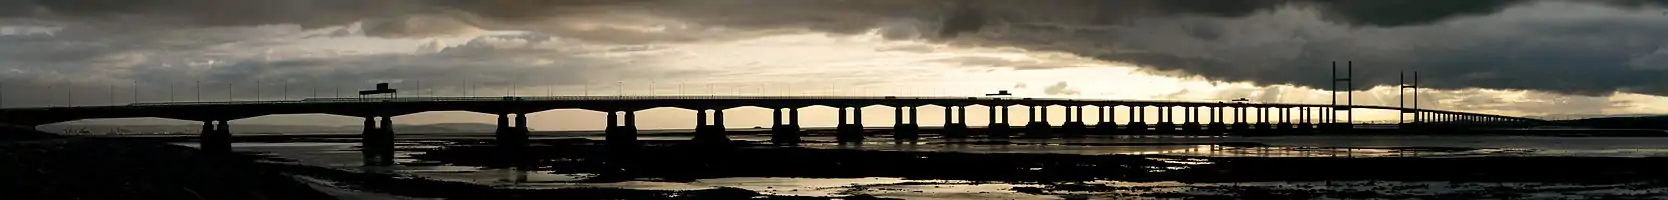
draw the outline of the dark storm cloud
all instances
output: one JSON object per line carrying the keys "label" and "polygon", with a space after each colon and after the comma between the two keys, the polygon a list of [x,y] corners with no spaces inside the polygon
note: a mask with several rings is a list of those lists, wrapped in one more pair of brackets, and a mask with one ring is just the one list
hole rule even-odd
{"label": "dark storm cloud", "polygon": [[1097,12],[1092,5],[1068,5],[1051,8],[996,6],[965,6],[983,9],[978,31],[964,31],[951,38],[937,38],[956,44],[979,46],[1014,46],[1034,50],[1065,51],[1109,61],[1126,62],[1159,71],[1198,75],[1217,81],[1242,81],[1260,84],[1291,84],[1325,89],[1331,86],[1327,74],[1331,61],[1354,61],[1356,89],[1397,84],[1396,73],[1405,68],[1422,70],[1422,85],[1429,88],[1450,89],[1477,88],[1538,90],[1557,93],[1603,96],[1619,91],[1668,96],[1668,49],[1668,19],[1656,2],[1562,1],[1391,1],[1287,1],[1237,6],[1254,10],[1202,9],[1183,12],[1164,8],[1169,4],[1150,5],[1152,10],[1169,11],[1154,14],[1126,13],[1114,18]]}
{"label": "dark storm cloud", "polygon": [[1516,3],[1528,2],[1525,0],[1471,0],[1449,1],[1405,0],[1319,0],[1315,3],[1321,4],[1326,8],[1323,14],[1327,19],[1355,25],[1392,26],[1418,25],[1432,23],[1451,18],[1465,16],[1480,16],[1492,14]]}
{"label": "dark storm cloud", "polygon": [[[475,29],[532,31],[569,38],[624,44],[742,39],[789,31],[813,31],[837,34],[855,34],[878,30],[888,39],[920,39],[966,46],[1009,46],[1041,51],[1062,51],[1103,60],[1135,64],[1156,71],[1202,76],[1211,80],[1328,87],[1328,61],[1355,60],[1357,88],[1395,84],[1395,71],[1411,67],[1422,71],[1422,86],[1445,89],[1476,88],[1535,90],[1599,96],[1618,91],[1668,95],[1668,42],[1668,23],[1664,23],[1660,0],[1597,1],[1519,0],[1418,1],[1412,0],[1143,0],[1114,1],[1069,0],[1047,1],[975,0],[746,0],[650,1],[566,0],[552,1],[394,0],[0,0],[0,25],[16,24],[66,27],[50,39],[0,38],[0,45],[31,47],[0,49],[0,58],[26,61],[11,66],[54,67],[67,72],[113,70],[82,66],[90,62],[116,66],[156,56],[129,56],[136,52],[194,52],[251,38],[200,34],[199,29],[294,23],[304,29],[360,23],[360,34],[376,37],[417,38],[460,33]],[[608,25],[666,25],[656,20],[673,20],[690,26],[657,26],[664,31],[642,31]],[[1060,67],[1049,65],[1015,65],[1022,68]],[[452,59],[493,58],[486,54]]]}

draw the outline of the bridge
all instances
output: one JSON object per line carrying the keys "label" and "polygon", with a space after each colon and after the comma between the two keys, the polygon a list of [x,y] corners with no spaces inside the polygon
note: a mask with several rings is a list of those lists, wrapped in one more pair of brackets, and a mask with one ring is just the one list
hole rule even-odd
{"label": "bridge", "polygon": [[[998,138],[1015,137],[1077,137],[1094,134],[1131,134],[1250,135],[1288,133],[1334,133],[1354,129],[1354,123],[1348,115],[1340,122],[1336,113],[1359,109],[1388,110],[1415,116],[1411,122],[1399,122],[1401,128],[1437,127],[1488,128],[1527,126],[1545,122],[1537,119],[1476,113],[1382,106],[1264,103],[990,97],[760,96],[507,96],[503,97],[400,97],[378,98],[311,98],[298,100],[142,103],[102,106],[0,108],[0,123],[23,126],[31,126],[86,119],[154,117],[202,122],[201,147],[206,152],[230,152],[231,139],[228,121],[260,116],[284,114],[329,114],[364,118],[363,144],[367,165],[393,164],[393,129],[391,117],[431,111],[466,111],[497,115],[496,143],[505,146],[526,146],[528,135],[525,114],[556,109],[579,109],[606,112],[608,116],[605,137],[609,146],[627,148],[639,146],[636,136],[635,111],[655,108],[679,108],[697,111],[695,142],[726,142],[723,112],[728,109],[742,107],[759,107],[773,110],[772,144],[791,145],[801,143],[798,109],[815,106],[831,107],[840,110],[836,138],[841,143],[864,141],[861,107],[884,106],[895,108],[892,139],[903,141],[919,140],[921,132],[916,120],[918,107],[933,105],[945,108],[945,124],[937,133],[946,138],[980,137]],[[966,108],[975,105],[989,107],[991,123],[981,130],[971,130],[966,123]],[[1025,107],[1029,117],[1022,127],[1010,127],[1008,113],[1011,107]],[[1046,121],[1048,106],[1065,107],[1066,121],[1058,128]],[[1083,120],[1085,108],[1098,110],[1097,124],[1090,128]],[[1111,123],[1119,112],[1128,113],[1127,124]],[[1157,113],[1157,122],[1149,124],[1146,114],[1149,110]],[[1177,108],[1185,119],[1179,123],[1173,121]],[[1257,116],[1247,116],[1247,110],[1254,110]]]}

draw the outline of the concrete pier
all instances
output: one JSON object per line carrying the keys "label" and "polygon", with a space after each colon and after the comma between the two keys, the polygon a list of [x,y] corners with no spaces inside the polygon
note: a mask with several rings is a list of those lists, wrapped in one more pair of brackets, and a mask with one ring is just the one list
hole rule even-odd
{"label": "concrete pier", "polygon": [[723,109],[713,109],[710,125],[707,112],[707,110],[703,109],[697,111],[697,125],[695,135],[693,140],[701,144],[723,144],[731,141],[727,136],[726,129],[724,125]]}
{"label": "concrete pier", "polygon": [[1130,117],[1130,121],[1126,127],[1126,129],[1130,135],[1137,135],[1144,134],[1148,133],[1148,126],[1145,122],[1145,114],[1144,116],[1146,106],[1130,106],[1131,112],[1129,113]]}
{"label": "concrete pier", "polygon": [[942,131],[941,135],[946,138],[964,138],[968,137],[968,128],[966,124],[965,106],[945,106],[945,124],[941,130]]}
{"label": "concrete pier", "polygon": [[1247,122],[1248,118],[1245,107],[1234,107],[1234,122],[1232,125],[1231,130],[1232,134],[1237,135],[1256,135],[1251,128],[1251,125]]}
{"label": "concrete pier", "polygon": [[[1053,137],[1053,127],[1046,120],[1046,106],[1027,106],[1028,112],[1028,122],[1025,128],[1025,137],[1030,138],[1049,138]],[[1038,117],[1039,114],[1045,117]]]}
{"label": "concrete pier", "polygon": [[[896,113],[895,115],[897,120],[894,126],[894,132],[893,137],[895,141],[919,141],[919,128],[917,121],[916,107],[912,106],[902,106],[900,107],[896,107]],[[909,114],[906,123],[903,114],[907,108]]]}
{"label": "concrete pier", "polygon": [[203,121],[202,131],[199,140],[199,149],[203,152],[210,154],[228,154],[232,152],[231,147],[231,138],[227,121],[219,121],[218,125],[215,120]]}
{"label": "concrete pier", "polygon": [[362,135],[361,146],[365,166],[387,166],[395,164],[393,152],[394,150],[393,139],[392,120],[388,117],[381,117],[380,123],[377,123],[377,117],[374,116],[370,117],[365,117],[365,131]]}
{"label": "concrete pier", "polygon": [[1211,119],[1209,124],[1207,126],[1205,135],[1218,136],[1228,133],[1227,125],[1223,121],[1225,113],[1224,113],[1221,107],[1207,107],[1211,114],[1207,118]]}
{"label": "concrete pier", "polygon": [[1099,111],[1097,119],[1098,121],[1094,128],[1094,134],[1105,135],[1115,135],[1119,133],[1118,126],[1115,122],[1113,110],[1115,110],[1115,106],[1097,106],[1098,111]]}
{"label": "concrete pier", "polygon": [[862,116],[861,107],[851,107],[849,112],[852,112],[851,122],[846,122],[847,108],[840,108],[840,123],[837,128],[836,139],[838,143],[861,143],[865,138],[862,122]]}
{"label": "concrete pier", "polygon": [[[634,151],[642,145],[638,140],[637,135],[637,129],[635,125],[635,111],[609,111],[607,121],[609,125],[605,130],[605,142],[611,150],[625,150]],[[622,121],[619,113],[624,113]]]}
{"label": "concrete pier", "polygon": [[1009,112],[1007,106],[993,105],[988,107],[990,108],[989,116],[989,125],[985,128],[984,133],[987,138],[1007,138],[1012,136],[1012,131],[1007,122],[1009,120],[1008,116]]}
{"label": "concrete pier", "polygon": [[1176,125],[1173,121],[1173,107],[1161,107],[1157,108],[1159,121],[1154,128],[1155,134],[1164,135],[1177,135],[1177,129]]}
{"label": "concrete pier", "polygon": [[1184,117],[1182,128],[1182,133],[1186,135],[1204,135],[1203,125],[1200,123],[1198,121],[1197,107],[1183,107]]}
{"label": "concrete pier", "polygon": [[800,133],[800,127],[798,121],[797,108],[786,108],[787,110],[788,121],[785,125],[783,122],[782,112],[783,108],[772,108],[775,117],[773,117],[774,125],[772,128],[771,143],[778,145],[796,145],[801,142]]}
{"label": "concrete pier", "polygon": [[1065,121],[1059,131],[1061,137],[1076,138],[1084,137],[1088,131],[1088,127],[1083,121],[1083,111],[1081,106],[1066,106],[1066,123]]}

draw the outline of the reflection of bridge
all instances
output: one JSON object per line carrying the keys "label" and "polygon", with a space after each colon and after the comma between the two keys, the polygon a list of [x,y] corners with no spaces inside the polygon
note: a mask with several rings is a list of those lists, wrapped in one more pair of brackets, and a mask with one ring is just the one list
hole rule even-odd
{"label": "reflection of bridge", "polygon": [[[1448,127],[1488,127],[1528,125],[1545,121],[1526,118],[1473,113],[1378,106],[1339,106],[1319,104],[1288,104],[1072,99],[963,97],[826,97],[760,96],[551,96],[547,97],[414,97],[392,98],[321,98],[287,101],[253,101],[146,103],[112,106],[19,108],[0,109],[0,122],[30,126],[85,119],[155,117],[203,122],[202,147],[207,152],[229,151],[230,137],[228,121],[259,116],[281,114],[332,114],[365,118],[365,145],[368,164],[391,164],[393,133],[390,117],[430,111],[468,111],[498,115],[498,143],[512,146],[525,144],[527,137],[526,114],[555,109],[581,109],[607,112],[609,117],[606,138],[611,146],[636,146],[635,111],[653,108],[670,107],[695,110],[699,116],[695,140],[706,142],[728,141],[723,128],[723,110],[751,106],[771,109],[774,113],[772,143],[793,145],[799,142],[798,108],[821,106],[838,108],[840,121],[836,136],[841,143],[863,141],[861,107],[886,106],[895,108],[894,138],[900,140],[919,139],[916,110],[918,106],[933,105],[944,107],[946,123],[940,133],[945,137],[968,137],[972,132],[966,124],[966,107],[976,105],[989,107],[991,123],[978,134],[988,137],[1009,137],[1019,132],[1028,137],[1071,137],[1089,134],[1186,134],[1209,135],[1233,134],[1246,135],[1299,132],[1325,132],[1351,129],[1352,121],[1338,121],[1335,112],[1353,109],[1381,109],[1415,114],[1413,123],[1403,123],[1403,127],[1443,126]],[[1022,129],[1009,129],[1007,111],[1010,106],[1027,107],[1029,119]],[[1047,111],[1038,107],[1060,106],[1065,108],[1066,120],[1062,126],[1055,127],[1046,121]],[[1083,121],[1085,107],[1097,109],[1099,123],[1091,129]],[[1130,122],[1121,127],[1113,122],[1118,107],[1126,107]],[[1149,109],[1156,112],[1159,120],[1149,127],[1145,114]],[[1179,124],[1173,121],[1176,108],[1182,109],[1184,121]],[[1255,111],[1256,116],[1247,116],[1248,110]]]}

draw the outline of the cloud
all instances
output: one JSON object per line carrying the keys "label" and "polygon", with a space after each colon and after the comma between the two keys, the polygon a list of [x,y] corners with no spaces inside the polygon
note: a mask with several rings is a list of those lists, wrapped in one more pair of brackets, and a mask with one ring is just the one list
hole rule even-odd
{"label": "cloud", "polygon": [[1066,96],[1077,95],[1081,93],[1080,91],[1073,89],[1069,88],[1066,82],[1062,81],[1048,86],[1043,89],[1044,94],[1048,95],[1061,96]]}
{"label": "cloud", "polygon": [[[1124,62],[1155,70],[1202,76],[1211,80],[1269,85],[1290,84],[1324,89],[1331,87],[1327,73],[1330,61],[1354,61],[1356,88],[1378,85],[1394,85],[1398,70],[1419,69],[1423,87],[1445,89],[1478,88],[1545,91],[1562,94],[1606,95],[1619,91],[1668,96],[1668,82],[1660,81],[1668,72],[1647,66],[1656,63],[1652,53],[1668,42],[1668,23],[1661,23],[1661,13],[1630,11],[1600,5],[1550,1],[1534,2],[1499,1],[1497,5],[1471,5],[1437,21],[1430,17],[1386,16],[1382,18],[1342,17],[1302,6],[1283,6],[1238,17],[1142,17],[1114,23],[1071,17],[1072,9],[1020,12],[1030,17],[996,16],[977,33],[966,33],[948,42],[976,46],[1014,46],[1039,51],[1063,51],[1109,61]],[[1525,77],[1558,77],[1550,80],[1529,79]]]}
{"label": "cloud", "polygon": [[[574,0],[540,1],[370,0],[143,0],[121,1],[67,0],[58,1],[0,0],[0,26],[23,25],[63,28],[50,35],[0,35],[0,51],[4,66],[18,69],[11,76],[40,76],[44,73],[85,74],[95,71],[140,74],[138,67],[211,60],[229,64],[254,52],[228,49],[286,42],[285,36],[338,26],[318,35],[357,35],[400,39],[473,34],[493,30],[518,30],[601,44],[638,45],[737,40],[790,33],[879,34],[893,40],[918,40],[963,47],[1016,47],[1039,52],[1062,52],[1216,81],[1326,88],[1331,84],[1325,73],[1330,61],[1355,61],[1357,88],[1396,83],[1392,75],[1402,69],[1420,69],[1423,87],[1456,90],[1475,88],[1546,91],[1559,94],[1606,95],[1619,91],[1668,96],[1661,48],[1668,43],[1668,23],[1661,23],[1661,1],[1501,0],[1453,1],[1373,0],[1134,0],[1130,1],[878,0],[829,1],[793,0],[635,1]],[[1076,66],[963,56],[942,61],[976,66],[1042,69]],[[469,60],[476,57],[442,53],[437,55]],[[1528,79],[1523,77],[1559,77],[1550,79]],[[312,63],[337,63],[320,59]]]}

